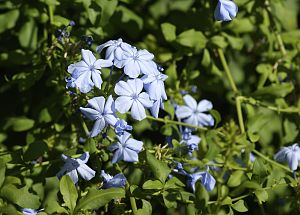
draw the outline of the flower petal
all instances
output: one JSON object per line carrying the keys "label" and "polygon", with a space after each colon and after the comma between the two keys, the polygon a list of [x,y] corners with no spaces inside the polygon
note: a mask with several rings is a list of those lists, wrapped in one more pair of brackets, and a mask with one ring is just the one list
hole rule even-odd
{"label": "flower petal", "polygon": [[196,110],[197,108],[197,103],[195,99],[191,96],[187,94],[187,95],[184,96],[183,99],[186,105],[187,106],[191,108],[191,110]]}
{"label": "flower petal", "polygon": [[212,103],[209,101],[205,99],[203,100],[202,100],[198,103],[197,110],[199,112],[204,112],[212,109],[213,107]]}
{"label": "flower petal", "polygon": [[69,175],[74,183],[75,184],[79,183],[78,182],[78,175],[76,169],[75,169],[71,171],[66,174]]}
{"label": "flower petal", "polygon": [[84,108],[80,107],[80,110],[84,115],[85,116],[89,119],[93,121],[95,121],[98,117],[99,119],[99,112],[97,110],[89,108]]}
{"label": "flower petal", "polygon": [[109,67],[111,67],[113,64],[111,60],[107,60],[99,59],[94,63],[95,68],[98,69]]}
{"label": "flower petal", "polygon": [[94,137],[98,135],[104,128],[106,124],[104,119],[103,118],[99,118],[101,119],[96,120],[94,124],[93,128],[90,134],[91,137]]}
{"label": "flower petal", "polygon": [[128,84],[127,82],[123,81],[119,81],[116,85],[114,89],[115,93],[120,96],[126,95],[124,96],[130,96],[134,93],[131,88]]}
{"label": "flower petal", "polygon": [[84,164],[80,164],[80,165],[77,169],[78,172],[82,178],[88,181],[94,177],[95,175],[95,171],[85,164],[83,163]]}
{"label": "flower petal", "polygon": [[95,86],[96,87],[100,89],[101,89],[101,86],[103,82],[99,71],[97,70],[95,70],[91,72],[92,75],[92,79]]}
{"label": "flower petal", "polygon": [[133,101],[131,110],[131,114],[132,118],[140,121],[144,119],[145,118],[146,118],[145,108],[144,107],[139,101],[135,100],[136,101]]}
{"label": "flower petal", "polygon": [[93,54],[90,50],[81,49],[81,52],[83,60],[88,66],[93,65],[96,60],[95,56]]}
{"label": "flower petal", "polygon": [[86,93],[90,91],[93,88],[94,84],[91,79],[91,71],[87,71],[83,73],[74,81],[74,82],[79,89],[82,93]]}
{"label": "flower petal", "polygon": [[143,92],[139,94],[138,99],[138,100],[144,107],[149,108],[153,106],[153,103],[150,99],[148,94],[144,92]]}
{"label": "flower petal", "polygon": [[128,112],[131,107],[133,103],[133,101],[131,97],[127,96],[121,96],[117,98],[115,102],[115,107],[117,111],[121,113],[125,113]]}
{"label": "flower petal", "polygon": [[138,63],[134,60],[130,60],[125,66],[124,69],[124,73],[127,75],[131,78],[137,78],[139,76],[140,72],[140,68]]}
{"label": "flower petal", "polygon": [[178,106],[175,113],[176,113],[177,118],[182,119],[189,117],[193,114],[192,110],[189,107],[185,106]]}

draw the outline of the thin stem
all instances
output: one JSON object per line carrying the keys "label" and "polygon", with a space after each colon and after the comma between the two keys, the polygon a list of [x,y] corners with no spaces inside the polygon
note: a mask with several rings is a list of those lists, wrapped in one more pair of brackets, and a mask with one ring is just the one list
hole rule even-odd
{"label": "thin stem", "polygon": [[243,117],[242,113],[241,102],[243,97],[239,96],[236,99],[236,107],[238,119],[239,124],[241,131],[241,133],[245,133],[245,129]]}
{"label": "thin stem", "polygon": [[[127,192],[128,194],[129,192],[130,197],[129,197],[132,210],[133,214],[135,215],[139,214],[136,212],[138,211],[137,208],[135,199],[132,195],[131,197],[130,189],[130,185],[128,181],[126,179],[126,183],[125,185]],[[117,164],[115,164],[116,169],[121,173],[123,173],[123,172],[119,165]]]}
{"label": "thin stem", "polygon": [[218,48],[217,50],[223,67],[228,80],[233,91],[236,93],[238,92],[238,90],[235,84],[234,80],[230,71],[227,63],[222,49]]}
{"label": "thin stem", "polygon": [[285,166],[278,163],[277,162],[272,160],[261,153],[254,149],[252,151],[257,155],[261,157],[262,158],[275,166],[276,166],[285,170],[288,172],[292,173],[292,171],[290,169]]}

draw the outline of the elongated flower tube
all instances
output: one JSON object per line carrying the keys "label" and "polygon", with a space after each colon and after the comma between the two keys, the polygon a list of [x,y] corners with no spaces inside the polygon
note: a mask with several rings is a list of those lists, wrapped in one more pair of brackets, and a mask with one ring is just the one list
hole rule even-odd
{"label": "elongated flower tube", "polygon": [[237,6],[233,1],[229,0],[219,0],[216,8],[214,12],[215,19],[219,21],[230,21],[235,17],[236,17],[238,11],[238,7]]}

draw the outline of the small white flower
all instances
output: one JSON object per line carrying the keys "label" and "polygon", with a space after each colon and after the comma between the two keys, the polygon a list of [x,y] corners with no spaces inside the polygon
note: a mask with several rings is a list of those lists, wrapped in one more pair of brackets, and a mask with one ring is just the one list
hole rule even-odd
{"label": "small white flower", "polygon": [[57,173],[57,177],[60,178],[65,174],[69,175],[75,184],[77,184],[78,180],[78,177],[77,170],[78,172],[82,178],[88,181],[94,177],[95,175],[95,171],[88,166],[86,164],[89,158],[89,154],[88,152],[84,152],[79,158],[72,158],[67,156],[63,154],[61,156],[62,159],[65,163],[61,170]]}

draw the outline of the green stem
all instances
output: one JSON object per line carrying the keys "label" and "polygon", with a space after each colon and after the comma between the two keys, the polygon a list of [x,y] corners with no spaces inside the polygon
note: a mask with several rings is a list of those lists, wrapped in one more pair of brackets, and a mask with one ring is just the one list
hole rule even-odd
{"label": "green stem", "polygon": [[208,129],[206,128],[193,125],[186,123],[175,121],[167,119],[157,118],[147,115],[146,118],[153,121],[161,122],[166,124],[170,123],[171,124],[180,125],[182,126],[189,127],[197,129],[201,131],[207,131]]}
{"label": "green stem", "polygon": [[234,80],[230,71],[227,63],[222,49],[218,48],[217,50],[223,67],[228,80],[233,91],[236,93],[238,92],[238,90],[235,84]]}
{"label": "green stem", "polygon": [[262,102],[253,98],[242,97],[241,99],[245,102],[254,106],[258,106],[266,108],[273,111],[285,113],[296,113],[300,114],[300,108],[296,107],[282,108],[265,104]]}
{"label": "green stem", "polygon": [[[129,197],[132,210],[133,214],[135,215],[139,214],[136,212],[138,211],[137,208],[135,199],[132,195],[131,197],[130,186],[130,185],[128,181],[126,180],[125,188],[126,188],[127,193],[129,193],[130,197]],[[116,169],[121,173],[123,173],[122,169],[120,168],[118,164],[115,164]]]}
{"label": "green stem", "polygon": [[238,119],[239,124],[241,131],[241,133],[245,133],[245,129],[243,117],[242,113],[241,102],[243,98],[242,96],[238,96],[236,99],[236,107]]}
{"label": "green stem", "polygon": [[273,160],[272,160],[261,153],[254,149],[251,151],[254,152],[254,153],[262,158],[275,166],[276,166],[285,170],[288,172],[292,173],[294,171],[292,171],[288,168],[285,166],[280,164]]}

